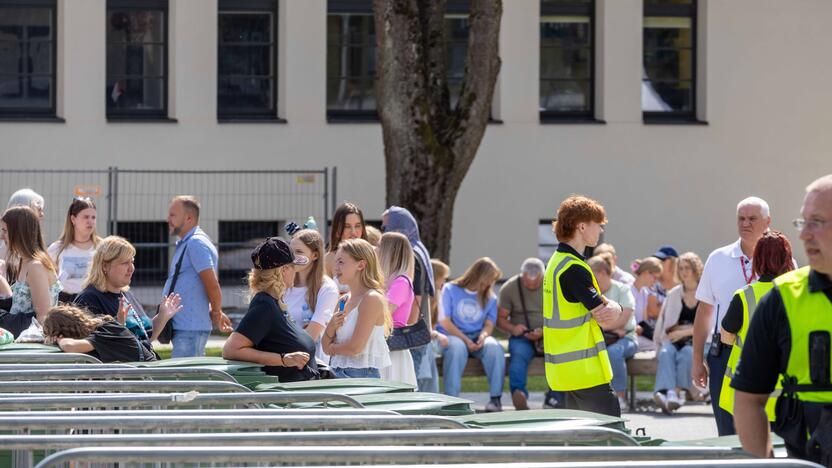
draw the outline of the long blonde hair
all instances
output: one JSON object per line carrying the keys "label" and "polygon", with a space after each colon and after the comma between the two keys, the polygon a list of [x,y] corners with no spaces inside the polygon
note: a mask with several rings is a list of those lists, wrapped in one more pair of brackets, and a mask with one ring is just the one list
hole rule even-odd
{"label": "long blonde hair", "polygon": [[[432,267],[435,279],[442,277],[446,281],[450,274],[450,267],[445,263],[438,259],[431,259],[431,267]],[[434,300],[430,301],[431,324],[437,324],[438,314],[438,306],[440,299],[440,295],[441,291],[437,289],[435,292]]]}
{"label": "long blonde hair", "polygon": [[275,268],[264,270],[253,268],[250,271],[247,278],[249,289],[249,296],[252,297],[259,292],[263,292],[275,298],[278,302],[281,308],[286,309],[286,306],[282,299],[287,287],[283,279],[283,272],[285,268],[292,268],[291,264]]}
{"label": "long blonde hair", "polygon": [[[69,206],[66,217],[63,231],[58,240],[60,245],[54,260],[58,261],[62,252],[72,244],[75,240],[75,230],[72,221],[72,217],[79,215],[80,212],[86,209],[92,209],[97,210],[95,203],[90,197],[75,197]],[[93,248],[97,248],[101,240],[94,226],[90,239],[93,245]]]}
{"label": "long blonde hair", "polygon": [[384,283],[377,256],[373,247],[369,242],[363,239],[350,239],[341,242],[339,249],[356,261],[365,261],[365,267],[361,274],[360,278],[363,286],[369,290],[374,290],[381,295],[384,305],[383,309],[384,315],[384,330],[385,336],[389,335],[393,328],[392,316],[386,298]]}
{"label": "long blonde hair", "polygon": [[[104,292],[107,288],[107,279],[104,267],[116,261],[124,261],[135,258],[136,253],[136,249],[131,243],[124,238],[119,236],[108,236],[101,240],[93,257],[92,264],[86,277],[83,284],[84,289],[91,284],[96,289]],[[128,291],[130,286],[124,286],[121,291]]]}
{"label": "long blonde hair", "polygon": [[413,251],[409,240],[403,234],[395,232],[390,232],[382,235],[379,243],[377,252],[379,260],[381,272],[385,280],[385,284],[388,288],[391,282],[399,276],[407,276],[412,282],[414,274],[415,263]]}
{"label": "long blonde hair", "polygon": [[310,269],[307,279],[307,286],[306,301],[311,311],[315,310],[317,303],[317,295],[323,283],[324,273],[325,268],[324,261],[325,256],[323,239],[318,231],[310,229],[305,229],[296,233],[293,238],[297,239],[318,256],[315,260],[310,259],[313,263]]}
{"label": "long blonde hair", "polygon": [[[493,289],[493,283],[502,277],[502,272],[493,260],[488,257],[483,257],[478,259],[465,271],[461,277],[451,282],[451,283],[466,289],[478,291],[478,299],[480,307],[485,308],[490,298],[494,296]],[[490,283],[489,287],[482,290],[481,285],[485,282]]]}

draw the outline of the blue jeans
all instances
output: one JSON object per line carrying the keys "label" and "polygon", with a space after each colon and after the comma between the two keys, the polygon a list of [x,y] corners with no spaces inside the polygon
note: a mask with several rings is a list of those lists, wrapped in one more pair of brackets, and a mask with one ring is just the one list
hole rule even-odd
{"label": "blue jeans", "polygon": [[632,357],[637,352],[638,346],[635,341],[628,338],[621,338],[614,344],[607,346],[607,350],[611,365],[613,374],[611,385],[616,392],[625,392],[627,387],[627,371],[626,360]]}
{"label": "blue jeans", "polygon": [[[464,341],[456,336],[448,335],[448,347],[443,350],[443,363],[444,389],[446,394],[452,396],[458,396],[461,388],[461,380],[469,355],[469,351]],[[491,398],[501,396],[505,372],[505,364],[504,351],[498,342],[492,337],[488,337],[481,349],[470,353],[471,356],[481,361],[488,377]],[[473,334],[468,337],[474,339],[479,334]]]}
{"label": "blue jeans", "polygon": [[672,343],[664,342],[658,354],[657,372],[655,386],[655,391],[668,390],[678,388],[687,389],[691,387],[692,383],[691,373],[692,363],[692,345],[687,345],[678,350]]}
{"label": "blue jeans", "polygon": [[422,392],[439,393],[438,374],[438,370],[436,364],[436,349],[433,341],[423,346],[410,349],[410,351],[413,361],[417,379],[418,391]]}
{"label": "blue jeans", "polygon": [[376,368],[332,368],[331,371],[337,378],[380,378],[380,371]]}
{"label": "blue jeans", "polygon": [[192,357],[199,357],[204,356],[207,342],[210,335],[210,331],[174,330],[172,341],[172,351],[171,358]]}
{"label": "blue jeans", "polygon": [[513,336],[509,338],[509,351],[510,355],[509,362],[509,371],[508,369],[510,391],[512,393],[516,390],[520,390],[528,396],[528,392],[526,388],[527,382],[528,367],[535,355],[533,342],[521,336],[519,337]]}

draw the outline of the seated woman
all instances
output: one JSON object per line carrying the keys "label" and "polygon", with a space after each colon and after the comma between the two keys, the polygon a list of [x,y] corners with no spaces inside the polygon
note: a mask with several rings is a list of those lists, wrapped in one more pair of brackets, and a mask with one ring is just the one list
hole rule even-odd
{"label": "seated woman", "polygon": [[264,365],[264,372],[278,377],[281,382],[305,381],[320,378],[315,358],[315,341],[288,316],[281,298],[295,277],[295,264],[303,265],[310,261],[305,257],[295,257],[289,245],[280,238],[273,237],[266,240],[255,248],[251,255],[254,266],[248,276],[251,299],[247,313],[225,343],[222,354],[224,359],[252,362]]}
{"label": "seated woman", "polygon": [[101,316],[95,317],[80,308],[68,305],[58,305],[49,311],[43,324],[44,343],[49,344],[57,344],[64,352],[79,353],[84,353],[97,358],[103,363],[116,362],[127,362],[156,361],[156,356],[152,350],[140,341],[122,325],[109,316]]}
{"label": "seated woman", "polygon": [[685,398],[682,391],[690,391],[691,384],[692,348],[693,325],[698,305],[695,295],[703,269],[702,261],[695,253],[690,252],[680,255],[677,264],[677,271],[682,283],[669,291],[663,304],[654,335],[655,342],[659,348],[656,380],[653,400],[664,413],[669,414],[684,404]]}
{"label": "seated woman", "polygon": [[384,285],[376,254],[371,244],[363,239],[351,239],[342,242],[336,253],[334,271],[340,283],[349,287],[349,295],[339,300],[339,310],[335,313],[324,331],[322,342],[323,351],[331,356],[330,365],[334,374],[341,378],[381,378],[380,370],[392,365],[386,340],[392,329],[392,319],[384,293]]}
{"label": "seated woman", "polygon": [[139,301],[129,290],[133,274],[135,270],[134,261],[136,250],[126,239],[118,236],[109,236],[101,240],[93,257],[88,276],[84,279],[83,288],[76,298],[74,304],[87,310],[94,315],[107,315],[116,319],[124,325],[141,341],[152,350],[151,343],[156,339],[170,319],[182,308],[180,297],[175,293],[164,299],[152,321],[148,317]]}
{"label": "seated woman", "polygon": [[634,314],[637,325],[638,339],[638,347],[640,351],[652,350],[656,348],[653,335],[658,317],[653,311],[661,311],[655,305],[657,298],[650,292],[662,275],[662,264],[656,257],[649,257],[644,259],[635,261],[632,266],[632,271],[635,276],[635,280],[631,286],[632,293],[635,300]]}
{"label": "seated woman", "polygon": [[501,277],[502,272],[490,258],[485,257],[475,261],[460,278],[445,285],[442,294],[439,315],[439,331],[448,336],[448,345],[443,351],[444,392],[452,397],[460,394],[461,380],[469,355],[481,360],[488,377],[491,399],[484,409],[488,412],[502,411],[501,398],[505,372],[505,361],[503,347],[491,336],[497,319],[497,299],[492,289],[494,284]]}

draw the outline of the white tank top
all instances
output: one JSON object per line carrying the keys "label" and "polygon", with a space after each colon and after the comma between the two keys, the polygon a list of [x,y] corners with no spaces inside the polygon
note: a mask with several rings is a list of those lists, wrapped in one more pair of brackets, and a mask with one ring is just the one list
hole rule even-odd
{"label": "white tank top", "polygon": [[[372,330],[362,351],[353,356],[337,355],[331,356],[330,367],[335,368],[355,368],[359,369],[368,368],[382,369],[391,365],[389,351],[384,334],[384,325],[375,325]],[[344,343],[350,340],[354,332],[358,319],[359,314],[358,310],[361,301],[357,306],[349,311],[342,326],[337,330],[335,343]]]}

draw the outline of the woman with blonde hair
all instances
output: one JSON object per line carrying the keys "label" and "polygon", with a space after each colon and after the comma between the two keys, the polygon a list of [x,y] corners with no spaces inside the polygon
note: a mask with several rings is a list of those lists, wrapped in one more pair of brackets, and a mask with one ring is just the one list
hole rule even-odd
{"label": "woman with blonde hair", "polygon": [[114,318],[123,325],[151,350],[152,343],[159,335],[167,323],[182,308],[180,295],[173,293],[163,299],[157,314],[150,320],[141,303],[129,290],[135,268],[134,261],[136,250],[128,240],[118,236],[109,236],[101,240],[95,253],[88,274],[83,283],[84,288],[75,299],[74,304],[84,308],[95,315],[106,315]]}
{"label": "woman with blonde hair", "polygon": [[47,251],[58,270],[58,277],[63,287],[59,297],[60,302],[72,302],[82,290],[84,280],[89,270],[95,251],[101,240],[96,231],[96,220],[97,212],[95,202],[90,197],[75,197],[70,204],[67,213],[63,231],[60,237],[48,247]]}
{"label": "woman with blonde hair", "polygon": [[489,257],[477,259],[461,277],[445,285],[442,294],[438,318],[440,324],[438,331],[448,336],[448,345],[443,351],[443,369],[445,393],[452,396],[459,396],[462,377],[469,355],[481,360],[489,380],[490,400],[485,408],[487,412],[502,411],[501,400],[505,371],[505,361],[503,349],[491,335],[497,320],[497,299],[493,291],[493,286],[502,275],[501,270]]}
{"label": "woman with blonde hair", "polygon": [[316,357],[323,362],[328,362],[329,357],[323,353],[320,342],[323,331],[331,317],[339,297],[338,287],[334,281],[324,273],[324,245],[322,237],[317,231],[310,229],[305,229],[295,233],[289,245],[295,257],[304,257],[310,259],[306,265],[296,265],[294,278],[283,297],[287,312],[297,325],[304,329],[317,344]]}
{"label": "woman with blonde hair", "polygon": [[252,362],[264,365],[263,369],[267,374],[277,376],[281,382],[303,381],[316,379],[320,376],[315,358],[315,344],[311,337],[287,316],[282,298],[294,278],[296,265],[307,265],[309,258],[294,255],[289,245],[280,238],[272,237],[267,239],[255,248],[251,255],[253,266],[248,276],[249,289],[251,296],[248,310],[236,329],[224,344],[222,355],[224,359]]}
{"label": "woman with blonde hair", "polygon": [[699,302],[695,296],[704,267],[700,258],[694,252],[688,252],[678,256],[677,273],[682,283],[669,290],[656,325],[654,341],[659,349],[657,373],[653,398],[658,407],[668,415],[686,402],[682,391],[690,391],[691,381],[693,324]]}
{"label": "woman with blonde hair", "polygon": [[[385,280],[386,296],[392,311],[391,315],[394,329],[408,326],[415,296],[413,291],[414,257],[410,241],[402,234],[394,232],[382,234],[377,251],[382,274]],[[381,369],[382,379],[402,382],[416,386],[417,382],[413,360],[409,349],[390,351],[391,366]]]}
{"label": "woman with blonde hair", "polygon": [[342,242],[336,253],[334,271],[339,282],[349,287],[349,294],[340,300],[338,309],[333,316],[324,332],[322,343],[323,350],[331,356],[330,365],[334,374],[339,378],[381,378],[380,370],[391,365],[386,339],[392,329],[392,319],[384,293],[384,283],[376,254],[371,244],[364,239],[351,239]]}
{"label": "woman with blonde hair", "polygon": [[84,353],[97,358],[103,363],[116,362],[130,362],[153,361],[157,359],[152,350],[139,340],[121,324],[109,316],[91,316],[86,311],[72,305],[60,305],[49,310],[43,325],[43,332],[46,344],[57,344],[63,352]]}
{"label": "woman with blonde hair", "polygon": [[56,305],[61,287],[55,266],[46,251],[37,214],[30,207],[16,206],[7,210],[0,220],[0,237],[4,238],[9,249],[9,258],[15,259],[15,265],[10,265],[11,277],[12,304],[11,309],[0,325],[10,331],[17,337],[25,330],[27,331],[25,341],[42,341],[41,326],[49,310]]}
{"label": "woman with blonde hair", "polygon": [[653,342],[653,334],[659,310],[651,307],[657,299],[651,292],[652,288],[660,278],[662,273],[662,265],[659,259],[652,257],[634,261],[631,268],[635,278],[631,288],[635,301],[634,316],[638,326],[638,331],[639,350],[651,350],[656,348]]}

